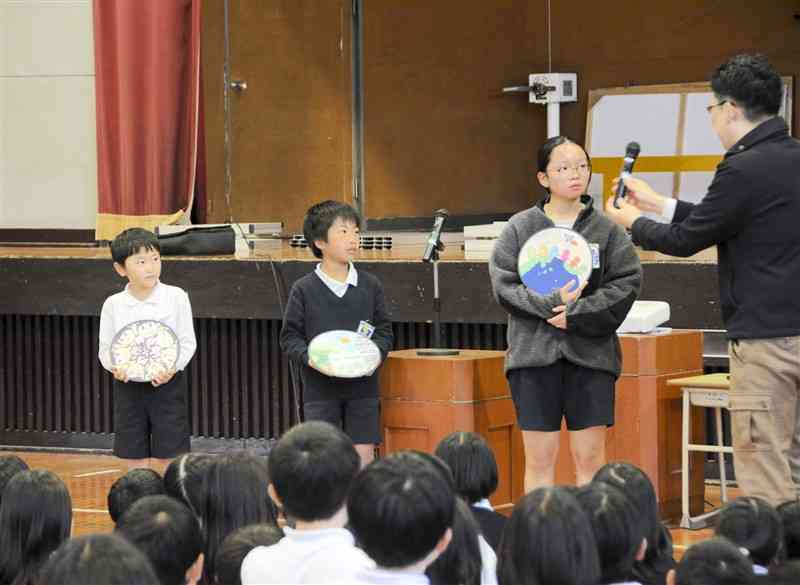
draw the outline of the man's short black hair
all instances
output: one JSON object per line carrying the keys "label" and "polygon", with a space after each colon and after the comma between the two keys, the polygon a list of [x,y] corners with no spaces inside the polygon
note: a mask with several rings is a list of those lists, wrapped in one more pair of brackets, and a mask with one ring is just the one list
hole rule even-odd
{"label": "man's short black hair", "polygon": [[764,56],[759,54],[739,54],[717,67],[711,76],[711,86],[714,93],[720,100],[729,99],[744,109],[747,119],[752,122],[762,118],[777,115],[779,111],[783,94],[783,86],[780,76]]}
{"label": "man's short black hair", "polygon": [[107,502],[110,516],[115,523],[130,506],[139,499],[145,496],[160,495],[165,493],[163,481],[160,475],[155,470],[144,468],[130,470],[112,484],[107,497]]}
{"label": "man's short black hair", "polygon": [[351,439],[339,429],[328,423],[320,421],[309,421],[297,425],[285,433],[270,451],[268,459],[269,477],[275,491],[281,500],[285,515],[298,520],[311,521],[328,519],[344,506],[351,486],[360,468],[360,459]]}
{"label": "man's short black hair", "polygon": [[686,551],[675,569],[675,585],[695,585],[699,584],[720,585],[741,585],[753,582],[753,564],[736,545],[724,538],[713,538],[693,545]]}
{"label": "man's short black hair", "polygon": [[449,528],[453,525],[455,510],[455,494],[447,480],[446,471],[435,466],[428,455],[408,451],[395,453],[371,463],[358,475],[351,490],[347,506],[350,525],[358,544],[379,566],[387,568],[402,568],[421,561],[433,550]]}
{"label": "man's short black hair", "polygon": [[600,584],[620,583],[633,580],[633,568],[636,555],[645,537],[636,523],[637,509],[634,503],[619,489],[603,482],[593,482],[580,488],[576,495],[576,499],[586,513],[592,527],[599,553],[602,576]]}
{"label": "man's short black hair", "polygon": [[30,469],[26,462],[16,455],[12,454],[6,454],[4,455],[0,455],[0,502],[1,500],[3,491],[10,480],[18,472]]}
{"label": "man's short black hair", "polygon": [[783,545],[783,533],[780,518],[776,510],[766,501],[757,497],[747,496],[738,498],[724,506],[718,517],[715,534],[728,539],[736,545],[749,551],[750,559],[756,564],[768,566],[775,560]]}
{"label": "man's short black hair", "polygon": [[492,449],[481,435],[471,432],[455,432],[442,439],[436,448],[435,454],[449,466],[454,479],[456,492],[470,503],[475,503],[490,496],[498,487],[498,472],[496,460]]}
{"label": "man's short black hair", "polygon": [[331,200],[327,200],[316,204],[309,208],[304,219],[303,232],[308,245],[315,257],[322,258],[322,251],[314,244],[315,240],[327,241],[328,231],[333,223],[339,218],[348,223],[352,223],[361,228],[361,216],[351,205]]}
{"label": "man's short black hair", "polygon": [[141,228],[129,228],[116,236],[110,246],[113,262],[124,265],[126,259],[142,250],[160,252],[160,245],[157,236],[151,231]]}
{"label": "man's short black hair", "polygon": [[153,585],[158,583],[154,570],[143,552],[120,536],[112,534],[93,534],[68,540],[50,556],[40,572],[36,585],[81,585],[94,584],[115,585]]}
{"label": "man's short black hair", "polygon": [[214,564],[216,583],[227,585],[241,585],[241,567],[244,559],[250,551],[259,546],[270,546],[277,543],[285,535],[279,527],[269,524],[254,524],[237,529],[225,538],[217,551]]}
{"label": "man's short black hair", "polygon": [[120,534],[137,547],[148,557],[162,585],[181,585],[185,583],[186,573],[192,566],[204,549],[204,539],[198,519],[188,507],[179,501],[165,495],[145,496],[134,503],[122,516],[116,524],[115,533]]}

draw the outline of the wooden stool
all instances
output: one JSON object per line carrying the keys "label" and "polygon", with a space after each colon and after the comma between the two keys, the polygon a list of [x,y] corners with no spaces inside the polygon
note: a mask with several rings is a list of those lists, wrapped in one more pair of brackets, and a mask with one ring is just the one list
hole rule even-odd
{"label": "wooden stool", "polygon": [[[682,394],[682,494],[681,498],[682,512],[680,527],[694,530],[708,526],[709,519],[720,511],[719,508],[695,517],[691,516],[689,510],[689,452],[718,453],[721,494],[722,503],[728,502],[724,453],[733,453],[732,447],[723,445],[722,408],[729,409],[729,374],[711,374],[699,376],[673,379],[668,382],[669,385],[681,387]],[[692,405],[714,409],[717,445],[690,443],[691,414]]]}

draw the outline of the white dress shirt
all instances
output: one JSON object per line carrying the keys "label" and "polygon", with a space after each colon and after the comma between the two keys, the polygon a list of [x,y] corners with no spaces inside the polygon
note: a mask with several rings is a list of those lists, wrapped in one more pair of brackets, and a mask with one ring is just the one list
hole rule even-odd
{"label": "white dress shirt", "polygon": [[176,370],[184,370],[194,354],[197,345],[194,331],[191,306],[187,293],[180,288],[158,282],[148,297],[144,300],[136,299],[129,291],[129,285],[122,291],[107,298],[101,312],[99,334],[99,358],[104,368],[110,371],[112,367],[110,347],[115,335],[123,328],[133,322],[143,320],[156,320],[171,328],[179,339],[180,349]]}
{"label": "white dress shirt", "polygon": [[322,281],[337,297],[342,298],[347,292],[348,286],[352,285],[354,287],[358,285],[358,274],[352,262],[350,262],[347,276],[344,282],[339,281],[327,275],[321,268],[322,264],[320,263],[316,265],[315,273]]}
{"label": "white dress shirt", "polygon": [[356,547],[352,533],[344,528],[336,528],[302,531],[284,527],[285,537],[272,546],[259,546],[250,551],[245,557],[242,563],[240,576],[243,585],[335,583],[353,583],[354,573],[374,567],[374,562],[360,549]]}

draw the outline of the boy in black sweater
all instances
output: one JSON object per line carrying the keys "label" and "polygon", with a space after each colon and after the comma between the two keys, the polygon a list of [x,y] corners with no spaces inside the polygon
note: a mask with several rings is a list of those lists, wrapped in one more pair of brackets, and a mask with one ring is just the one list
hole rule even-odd
{"label": "boy in black sweater", "polygon": [[323,420],[341,428],[352,438],[364,466],[373,459],[375,445],[381,442],[377,369],[369,376],[353,379],[334,378],[312,368],[309,361],[308,344],[319,334],[333,330],[359,330],[362,321],[374,327],[371,339],[380,349],[383,361],[394,343],[391,323],[385,307],[383,288],[379,280],[368,272],[356,270],[351,260],[359,246],[360,215],[349,205],[329,200],[316,204],[309,209],[304,220],[304,235],[313,254],[322,260],[315,270],[295,282],[289,296],[280,338],[281,349],[299,365],[303,384],[303,401],[305,420]]}

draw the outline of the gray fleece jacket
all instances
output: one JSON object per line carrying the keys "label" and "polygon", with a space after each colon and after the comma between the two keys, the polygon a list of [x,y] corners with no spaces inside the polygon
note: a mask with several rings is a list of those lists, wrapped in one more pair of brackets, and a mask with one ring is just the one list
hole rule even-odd
{"label": "gray fleece jacket", "polygon": [[549,365],[563,358],[577,365],[609,372],[618,377],[621,370],[621,352],[616,330],[623,321],[640,291],[642,275],[640,261],[631,241],[621,228],[593,209],[591,197],[584,195],[581,200],[585,207],[576,220],[573,229],[584,237],[589,243],[598,245],[600,266],[593,269],[588,283],[581,296],[567,307],[567,329],[563,330],[548,324],[546,320],[555,315],[553,308],[562,304],[558,290],[546,296],[533,293],[523,284],[518,274],[517,263],[520,249],[534,233],[555,225],[544,213],[544,201],[513,216],[495,244],[489,264],[489,271],[495,299],[509,313],[508,348],[505,363],[506,372],[512,369]]}

